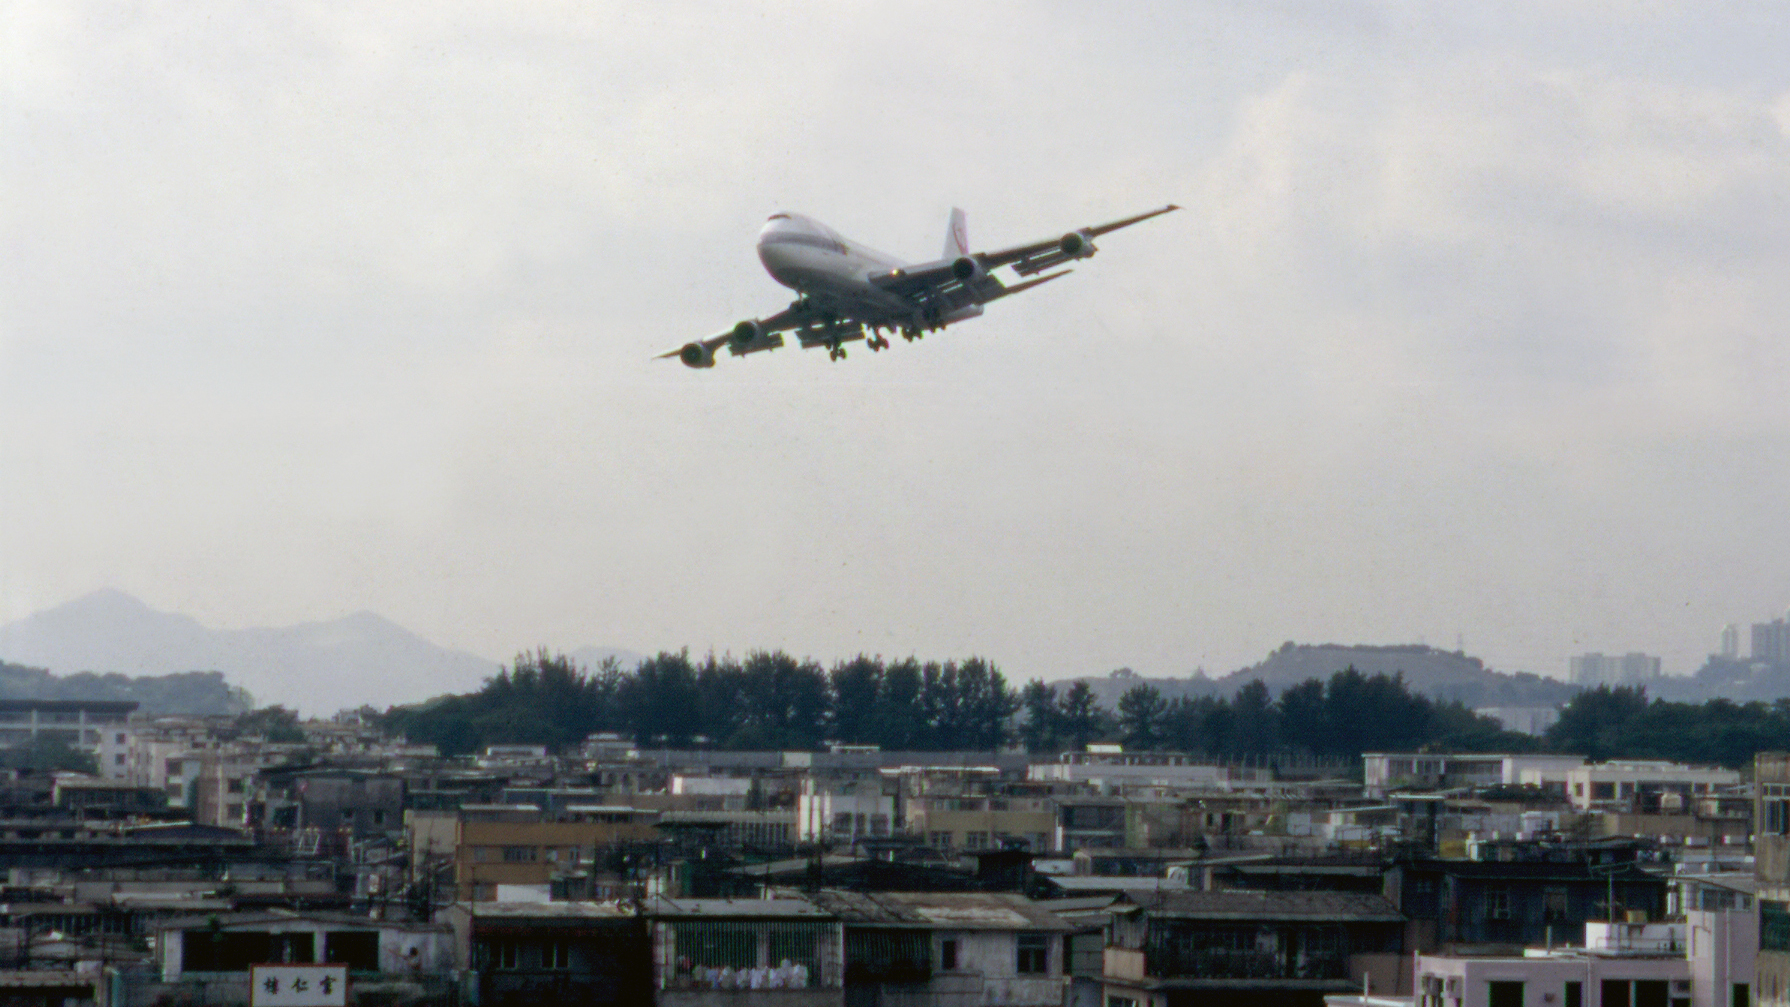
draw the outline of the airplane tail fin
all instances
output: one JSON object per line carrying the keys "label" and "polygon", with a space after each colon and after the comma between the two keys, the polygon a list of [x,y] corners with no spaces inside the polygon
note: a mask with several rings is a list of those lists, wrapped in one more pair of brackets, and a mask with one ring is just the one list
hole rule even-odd
{"label": "airplane tail fin", "polygon": [[955,259],[969,254],[965,211],[960,208],[953,208],[950,217],[947,234],[941,259]]}

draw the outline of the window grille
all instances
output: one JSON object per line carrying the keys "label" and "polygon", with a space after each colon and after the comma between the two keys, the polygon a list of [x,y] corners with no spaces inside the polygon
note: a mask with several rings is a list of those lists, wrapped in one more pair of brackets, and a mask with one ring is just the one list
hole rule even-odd
{"label": "window grille", "polygon": [[931,933],[923,930],[852,929],[845,933],[845,979],[848,984],[869,983],[910,983],[927,981],[932,976]]}
{"label": "window grille", "polygon": [[839,930],[837,925],[809,922],[690,921],[666,923],[659,952],[658,970],[661,988],[734,989],[771,989],[839,985]]}

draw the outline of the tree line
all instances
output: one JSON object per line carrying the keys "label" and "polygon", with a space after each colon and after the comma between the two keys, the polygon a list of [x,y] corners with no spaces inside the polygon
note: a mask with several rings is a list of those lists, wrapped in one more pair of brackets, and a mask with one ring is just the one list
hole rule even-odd
{"label": "tree line", "polygon": [[1233,698],[1164,699],[1155,687],[1143,683],[1126,693],[1114,711],[1101,706],[1086,681],[1058,687],[1036,680],[1015,691],[995,664],[979,657],[943,662],[861,656],[826,667],[779,652],[752,652],[742,659],[663,652],[628,670],[610,660],[589,671],[544,650],[521,656],[475,692],[388,711],[384,725],[415,742],[436,744],[444,754],[463,754],[493,743],[540,744],[557,751],[574,748],[593,732],[617,732],[643,746],[815,750],[828,743],[875,745],[885,750],[996,750],[1015,743],[1038,754],[1080,749],[1092,742],[1118,742],[1133,750],[1172,750],[1213,757],[1266,758],[1281,753],[1352,757],[1365,750],[1447,744],[1465,751],[1515,747],[1526,738],[1501,732],[1496,721],[1412,693],[1401,677],[1340,671],[1327,682],[1312,680],[1274,697],[1260,681],[1248,684]]}
{"label": "tree line", "polygon": [[1648,700],[1642,689],[1601,687],[1577,694],[1543,738],[1504,730],[1496,719],[1413,692],[1401,675],[1364,674],[1352,667],[1272,693],[1260,680],[1245,684],[1231,697],[1165,698],[1155,686],[1140,682],[1107,709],[1084,680],[1056,686],[1035,679],[1016,691],[995,664],[979,657],[944,662],[860,656],[828,666],[763,650],[741,659],[662,652],[629,670],[612,660],[588,670],[544,650],[523,655],[475,692],[392,709],[381,718],[386,729],[455,756],[497,743],[544,745],[555,751],[574,751],[591,733],[616,732],[645,747],[709,747],[740,750],[817,750],[829,743],[875,745],[885,750],[995,750],[1016,744],[1035,754],[1079,750],[1094,742],[1120,743],[1130,751],[1163,750],[1214,758],[1270,761],[1282,756],[1354,758],[1366,751],[1551,752],[1745,766],[1759,750],[1790,748],[1790,701],[1738,704],[1720,698],[1701,705]]}
{"label": "tree line", "polygon": [[686,652],[658,654],[627,670],[611,659],[586,672],[563,656],[540,651],[522,656],[472,694],[442,697],[420,706],[392,708],[384,717],[385,727],[415,742],[436,744],[444,754],[463,754],[493,743],[541,744],[557,751],[575,747],[593,732],[618,732],[649,748],[704,746],[741,750],[817,750],[828,742],[877,745],[887,750],[995,750],[1007,741],[1016,700],[1002,673],[991,662],[975,657],[960,661],[885,660],[861,656],[828,668],[778,652],[756,651],[741,659],[712,656],[693,662]]}
{"label": "tree line", "polygon": [[1700,764],[1716,764],[1739,769],[1750,767],[1756,752],[1790,749],[1790,698],[1742,703],[1719,697],[1701,704],[1648,700],[1643,687],[1599,687],[1578,693],[1562,710],[1558,721],[1549,729],[1543,741],[1549,750],[1581,754],[1598,761],[1618,758],[1657,759]]}

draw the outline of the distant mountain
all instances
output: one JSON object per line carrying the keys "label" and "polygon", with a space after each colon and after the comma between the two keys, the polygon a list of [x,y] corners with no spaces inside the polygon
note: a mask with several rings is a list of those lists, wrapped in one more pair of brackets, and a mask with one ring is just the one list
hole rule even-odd
{"label": "distant mountain", "polygon": [[246,691],[230,686],[219,672],[188,672],[157,676],[131,677],[115,673],[99,675],[87,671],[61,678],[47,670],[0,662],[0,699],[95,700],[135,701],[144,715],[233,715],[250,710],[253,701]]}
{"label": "distant mountain", "polygon": [[1573,685],[1525,672],[1505,673],[1486,668],[1480,659],[1421,645],[1306,645],[1287,643],[1256,664],[1216,679],[1200,676],[1181,679],[1146,679],[1124,670],[1106,676],[1085,678],[1102,704],[1111,709],[1126,690],[1144,682],[1155,686],[1165,698],[1212,696],[1231,697],[1249,681],[1261,680],[1274,695],[1311,678],[1326,680],[1336,672],[1352,666],[1364,674],[1402,674],[1411,690],[1441,701],[1459,701],[1469,707],[1558,706],[1579,690]]}
{"label": "distant mountain", "polygon": [[378,615],[362,612],[335,620],[278,628],[214,631],[183,615],[155,611],[133,597],[117,590],[104,590],[0,627],[0,660],[67,674],[93,672],[156,676],[195,671],[218,671],[253,694],[258,704],[281,704],[315,715],[368,704],[380,707],[418,701],[440,693],[471,691],[498,670],[499,664],[469,653],[441,648]]}

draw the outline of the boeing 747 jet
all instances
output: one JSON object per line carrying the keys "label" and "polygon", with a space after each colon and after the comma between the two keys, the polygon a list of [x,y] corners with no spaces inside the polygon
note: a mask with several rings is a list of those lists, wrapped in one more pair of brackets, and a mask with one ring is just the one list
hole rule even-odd
{"label": "boeing 747 jet", "polygon": [[[676,357],[691,368],[711,368],[721,347],[736,357],[784,346],[783,332],[793,332],[802,348],[826,347],[833,361],[846,358],[846,343],[862,339],[875,352],[891,346],[884,334],[898,332],[908,341],[983,313],[985,303],[1048,283],[1073,271],[1055,267],[1096,254],[1094,238],[1179,208],[1173,204],[1124,219],[1071,231],[1059,237],[989,252],[968,251],[964,211],[953,209],[941,258],[911,265],[846,239],[818,221],[793,213],[772,214],[756,242],[759,259],[773,278],[800,295],[785,309],[766,318],[742,321],[731,330],[660,355],[660,359]],[[1003,284],[994,270],[1010,266],[1022,281]]]}

